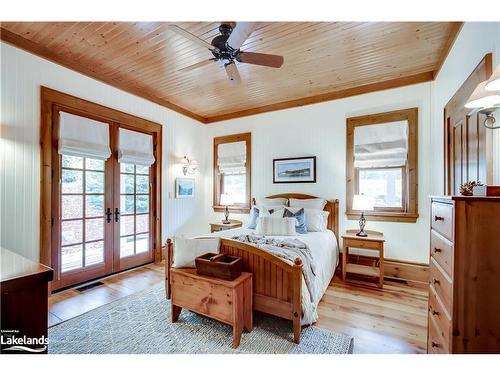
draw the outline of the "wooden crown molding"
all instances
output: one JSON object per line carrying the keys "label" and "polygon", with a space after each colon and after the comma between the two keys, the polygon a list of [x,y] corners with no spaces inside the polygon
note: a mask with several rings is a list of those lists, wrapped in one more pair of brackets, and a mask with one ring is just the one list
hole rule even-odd
{"label": "wooden crown molding", "polygon": [[375,83],[351,88],[317,95],[293,100],[245,110],[207,118],[207,123],[211,123],[216,122],[268,112],[280,110],[324,102],[372,92],[384,90],[421,83],[433,80],[433,71],[430,71],[414,75]]}
{"label": "wooden crown molding", "polygon": [[463,25],[463,22],[453,22],[450,34],[444,46],[440,57],[434,69],[430,71],[369,84],[321,94],[267,105],[239,111],[208,117],[203,116],[188,110],[167,100],[159,98],[143,89],[120,83],[99,74],[83,64],[60,56],[49,49],[10,31],[0,26],[1,40],[14,46],[58,64],[129,93],[138,96],[191,118],[203,124],[207,124],[274,111],[309,105],[377,91],[395,88],[434,80],[441,68],[447,56]]}

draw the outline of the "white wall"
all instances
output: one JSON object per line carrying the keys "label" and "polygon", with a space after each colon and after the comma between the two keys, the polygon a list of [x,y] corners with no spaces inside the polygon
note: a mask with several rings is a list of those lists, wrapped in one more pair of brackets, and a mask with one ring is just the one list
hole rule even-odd
{"label": "white wall", "polygon": [[162,239],[177,233],[198,233],[206,228],[202,223],[203,218],[195,214],[201,211],[205,203],[203,194],[198,194],[195,200],[174,200],[174,180],[180,173],[178,162],[185,153],[201,159],[202,139],[199,134],[201,126],[198,122],[156,104],[127,93],[21,50],[2,42],[0,46],[1,58],[1,142],[0,202],[1,206],[0,245],[33,259],[38,259],[39,255],[40,158],[39,147],[40,103],[40,85],[46,86],[94,102],[157,122],[163,125],[163,198]]}
{"label": "white wall", "polygon": [[[369,222],[366,228],[383,231],[387,237],[386,258],[426,263],[428,259],[428,237],[429,203],[427,198],[430,192],[429,179],[431,156],[427,149],[430,141],[431,113],[431,83],[425,83],[416,85],[373,93],[307,106],[262,114],[218,123],[207,127],[205,141],[208,145],[206,163],[212,163],[212,138],[216,136],[245,132],[252,132],[252,195],[258,198],[282,192],[298,192],[331,199],[340,198],[340,232],[348,228],[356,228],[358,221],[348,221],[344,215],[346,207],[346,118],[354,116],[414,107],[419,107],[419,218],[416,224],[398,223]],[[272,162],[273,158],[306,156],[317,156],[317,183],[303,184],[273,184]],[[219,220],[223,216],[211,210],[212,188],[212,176],[208,173],[205,177],[206,216],[208,221]],[[210,170],[210,166],[206,164],[204,170]]]}
{"label": "white wall", "polygon": [[[431,183],[431,194],[444,194],[444,155],[443,144],[444,140],[443,119],[443,110],[445,106],[457,90],[469,76],[477,65],[487,53],[493,52],[493,69],[500,64],[500,23],[489,23],[476,22],[465,24],[462,29],[449,54],[441,70],[433,83],[433,96],[432,105],[433,121],[431,141],[431,149],[434,156],[432,166]],[[488,130],[493,132],[494,150],[494,184],[500,184],[500,130]]]}

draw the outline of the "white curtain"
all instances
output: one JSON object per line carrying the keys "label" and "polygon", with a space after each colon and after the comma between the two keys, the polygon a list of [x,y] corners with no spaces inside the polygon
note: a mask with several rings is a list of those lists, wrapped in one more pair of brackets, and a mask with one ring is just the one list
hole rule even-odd
{"label": "white curtain", "polygon": [[386,167],[405,166],[408,152],[408,123],[406,120],[387,123],[354,127],[354,166],[360,168],[369,168]]}
{"label": "white curtain", "polygon": [[121,128],[119,130],[119,141],[118,162],[125,163],[148,166],[152,165],[155,161],[153,149],[153,137],[150,135]]}
{"label": "white curtain", "polygon": [[217,155],[218,163],[219,170],[221,174],[241,174],[246,173],[246,142],[242,141],[241,142],[225,143],[218,145]]}
{"label": "white curtain", "polygon": [[60,154],[106,160],[111,156],[111,150],[109,144],[109,124],[93,120],[88,118],[75,115],[60,111],[59,136],[58,152]]}

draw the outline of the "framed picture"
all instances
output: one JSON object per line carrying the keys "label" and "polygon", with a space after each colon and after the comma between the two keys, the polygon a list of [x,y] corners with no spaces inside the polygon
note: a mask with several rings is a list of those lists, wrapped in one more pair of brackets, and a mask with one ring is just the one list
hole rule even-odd
{"label": "framed picture", "polygon": [[273,183],[316,183],[316,156],[311,157],[290,158],[278,159],[273,159],[273,169],[274,173],[273,178]]}
{"label": "framed picture", "polygon": [[176,198],[193,198],[194,196],[194,190],[195,180],[191,178],[176,178],[175,184],[176,188],[176,192],[175,194]]}

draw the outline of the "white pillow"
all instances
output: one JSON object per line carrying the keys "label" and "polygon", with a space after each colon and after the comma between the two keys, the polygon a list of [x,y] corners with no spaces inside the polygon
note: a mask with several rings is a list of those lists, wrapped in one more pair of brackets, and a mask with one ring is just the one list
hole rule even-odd
{"label": "white pillow", "polygon": [[[322,232],[327,230],[327,225],[328,221],[327,220],[329,213],[328,211],[324,211],[317,209],[308,208],[304,208],[305,213],[305,217],[306,227],[308,232]],[[293,213],[295,213],[303,207],[291,207],[286,209],[290,210]]]}
{"label": "white pillow", "polygon": [[186,267],[191,268],[195,268],[195,258],[207,253],[219,253],[219,246],[220,238],[202,238],[188,239],[180,237],[174,238],[173,264],[172,268],[181,268]]}
{"label": "white pillow", "polygon": [[260,206],[286,206],[287,204],[288,199],[286,198],[265,198],[257,200],[257,205]]}
{"label": "white pillow", "polygon": [[295,228],[296,222],[296,218],[286,217],[287,218],[279,217],[259,217],[257,220],[257,225],[256,232],[258,235],[281,236],[293,236],[297,234]]}
{"label": "white pillow", "polygon": [[289,206],[292,207],[310,208],[314,209],[323,210],[327,202],[327,201],[321,198],[305,199],[297,199],[291,198],[289,201]]}

